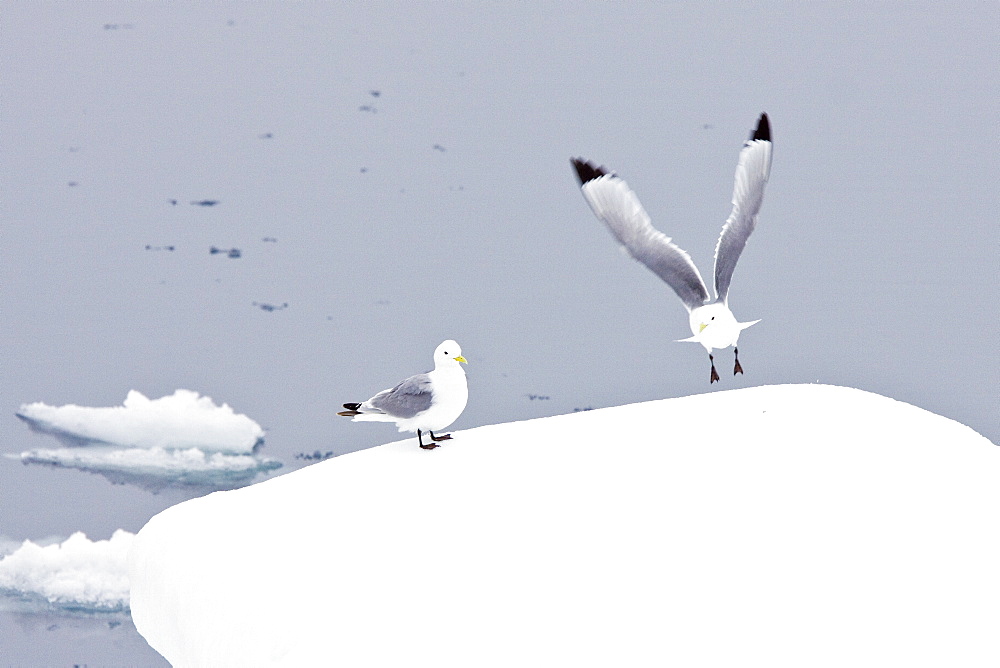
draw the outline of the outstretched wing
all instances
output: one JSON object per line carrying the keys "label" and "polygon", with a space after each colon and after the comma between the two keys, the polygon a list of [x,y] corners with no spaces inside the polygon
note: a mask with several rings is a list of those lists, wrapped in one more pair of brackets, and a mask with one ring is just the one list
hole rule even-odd
{"label": "outstretched wing", "polygon": [[427,374],[418,374],[403,381],[393,388],[380,392],[365,403],[395,418],[409,419],[430,408],[432,401],[431,381]]}
{"label": "outstretched wing", "polygon": [[772,151],[768,114],[762,113],[756,128],[741,151],[736,171],[731,213],[723,227],[715,252],[715,291],[719,301],[726,302],[732,276],[737,262],[756,224],[770,170]]}
{"label": "outstretched wing", "polygon": [[709,295],[703,280],[688,254],[673,243],[670,238],[655,229],[635,194],[620,177],[581,159],[575,158],[571,160],[581,184],[582,193],[598,219],[602,221],[633,258],[644,264],[672,288],[689,311],[702,305],[708,300]]}

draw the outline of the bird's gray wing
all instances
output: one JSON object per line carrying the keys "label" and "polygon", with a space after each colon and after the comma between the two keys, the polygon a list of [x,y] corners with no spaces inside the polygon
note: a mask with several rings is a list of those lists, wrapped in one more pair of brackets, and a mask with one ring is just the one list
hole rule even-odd
{"label": "bird's gray wing", "polygon": [[430,408],[433,394],[430,377],[426,373],[416,375],[406,379],[391,389],[382,391],[370,399],[368,403],[372,406],[393,417],[405,419],[409,419]]}
{"label": "bird's gray wing", "polygon": [[761,114],[756,128],[741,151],[736,171],[731,213],[723,227],[715,252],[715,290],[718,301],[726,302],[732,276],[737,262],[756,224],[771,166],[772,146],[768,116]]}
{"label": "bird's gray wing", "polygon": [[705,304],[709,297],[708,291],[700,274],[687,253],[672,243],[671,239],[654,228],[647,214],[635,194],[620,177],[581,159],[573,158],[572,162],[580,182],[583,195],[599,220],[603,222],[633,258],[641,262],[670,286],[689,310]]}

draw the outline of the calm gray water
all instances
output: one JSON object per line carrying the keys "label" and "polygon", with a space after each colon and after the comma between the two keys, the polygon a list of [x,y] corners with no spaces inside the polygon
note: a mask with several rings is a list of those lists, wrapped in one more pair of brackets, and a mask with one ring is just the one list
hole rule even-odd
{"label": "calm gray water", "polygon": [[[997,442],[1000,359],[996,352],[1000,146],[998,131],[1000,6],[992,3],[686,3],[509,3],[32,3],[2,2],[0,152],[0,298],[3,303],[0,452],[57,446],[13,417],[21,402],[116,406],[132,387],[153,398],[187,387],[227,403],[268,429],[264,454],[285,461],[281,474],[303,465],[296,452],[350,452],[397,438],[392,426],[352,423],[334,415],[341,402],[361,399],[431,364],[431,351],[444,338],[457,338],[469,359],[470,403],[457,428],[760,384],[824,382],[875,391],[961,421]],[[729,204],[737,150],[761,110],[771,116],[775,144],[772,174],[759,225],[737,269],[729,302],[739,320],[764,319],[740,338],[744,375],[710,387],[703,349],[671,341],[689,336],[684,308],[656,277],[618,252],[579,194],[568,158],[580,154],[627,177],[657,225],[690,253],[705,275]],[[19,541],[84,531],[94,540],[119,528],[137,531],[154,513],[199,492],[112,484],[102,476],[0,459],[0,536]],[[3,659],[17,663],[163,665],[127,622],[0,613]],[[239,248],[239,259],[209,250]]]}

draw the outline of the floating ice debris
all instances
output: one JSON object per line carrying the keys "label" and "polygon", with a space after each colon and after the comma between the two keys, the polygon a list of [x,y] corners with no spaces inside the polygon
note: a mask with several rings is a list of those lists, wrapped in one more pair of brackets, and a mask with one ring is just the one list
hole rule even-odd
{"label": "floating ice debris", "polygon": [[129,392],[121,407],[85,407],[72,404],[56,407],[40,402],[22,405],[16,414],[35,431],[50,434],[71,446],[94,445],[114,445],[124,447],[178,449],[197,448],[206,452],[220,452],[230,454],[251,454],[263,441],[264,431],[257,423],[245,415],[236,413],[226,404],[216,405],[210,397],[204,397],[193,391],[178,389],[171,395],[152,400],[135,390]]}
{"label": "floating ice debris", "polygon": [[214,255],[217,254],[224,254],[230,258],[236,259],[241,257],[241,250],[237,248],[223,249],[212,246],[210,249],[210,254]]}
{"label": "floating ice debris", "polygon": [[205,207],[211,207],[219,204],[219,200],[211,200],[205,199],[207,200],[193,201],[189,204],[193,205]]}
{"label": "floating ice debris", "polygon": [[317,450],[312,453],[297,453],[294,458],[297,459],[307,461],[322,461],[334,457],[335,453],[332,451],[322,452]]}
{"label": "floating ice debris", "polygon": [[369,112],[374,114],[377,113],[377,109],[375,107],[368,105],[363,105],[359,107],[359,111],[365,112]]}
{"label": "floating ice debris", "polygon": [[165,246],[153,246],[148,244],[145,246],[145,250],[150,251],[169,251],[171,252],[175,250],[175,246],[171,245]]}
{"label": "floating ice debris", "polygon": [[381,94],[382,93],[378,90],[370,90],[369,93],[374,97],[378,98]]}
{"label": "floating ice debris", "polygon": [[280,305],[276,305],[267,303],[252,302],[253,306],[257,307],[267,312],[271,312],[288,308],[288,303],[286,302]]}
{"label": "floating ice debris", "polygon": [[262,238],[262,242],[277,243],[277,239],[273,237],[266,237]]}
{"label": "floating ice debris", "polygon": [[444,152],[446,151],[445,147],[439,144],[435,144],[432,148],[437,151]]}
{"label": "floating ice debris", "polygon": [[258,138],[263,139],[269,139],[273,138],[273,133],[269,132],[268,132],[258,135]]}
{"label": "floating ice debris", "polygon": [[127,557],[135,534],[122,530],[116,530],[109,540],[90,541],[82,532],[75,533],[63,542],[45,546],[26,540],[12,553],[0,559],[0,592],[8,598],[15,599],[28,608],[71,613],[104,613],[127,612],[129,607],[129,585]]}

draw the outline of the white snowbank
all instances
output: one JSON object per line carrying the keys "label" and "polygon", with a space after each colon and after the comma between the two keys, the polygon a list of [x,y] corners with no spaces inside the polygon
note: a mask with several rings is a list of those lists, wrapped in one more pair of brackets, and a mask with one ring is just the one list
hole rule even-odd
{"label": "white snowbank", "polygon": [[795,385],[729,391],[468,430],[435,451],[421,451],[411,439],[339,457],[262,483],[181,503],[155,516],[137,535],[130,557],[133,620],[150,644],[177,666],[311,665],[464,667],[469,666],[1000,666],[1000,540],[1000,450],[967,427],[906,404],[865,392],[829,386]]}
{"label": "white snowbank", "polygon": [[127,611],[129,606],[129,584],[127,566],[127,556],[135,534],[119,529],[107,540],[90,541],[82,532],[77,532],[61,543],[41,546],[29,540],[25,541],[11,554],[0,558],[0,593],[19,600],[32,607],[42,601],[54,609],[67,612],[96,612],[103,613]]}
{"label": "white snowbank", "polygon": [[85,407],[72,404],[56,407],[39,402],[22,405],[16,415],[37,431],[54,435],[70,445],[109,444],[132,448],[199,449],[203,451],[233,454],[249,454],[263,441],[264,431],[257,423],[245,415],[236,413],[226,404],[216,406],[210,397],[203,397],[194,391],[179,389],[172,394],[152,401],[138,391],[130,390],[121,407]]}

